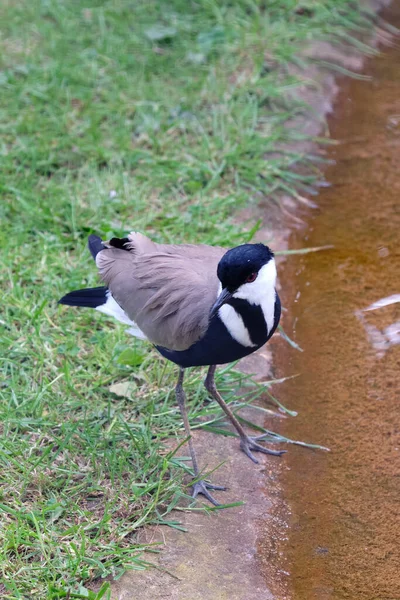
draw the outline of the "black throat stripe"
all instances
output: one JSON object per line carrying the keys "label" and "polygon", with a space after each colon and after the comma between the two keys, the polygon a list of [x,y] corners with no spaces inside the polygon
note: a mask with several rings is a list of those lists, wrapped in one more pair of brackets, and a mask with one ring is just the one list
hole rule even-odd
{"label": "black throat stripe", "polygon": [[268,335],[268,329],[261,306],[252,304],[247,301],[242,299],[232,298],[229,303],[243,319],[244,324],[248,331],[252,343],[258,346],[263,344]]}

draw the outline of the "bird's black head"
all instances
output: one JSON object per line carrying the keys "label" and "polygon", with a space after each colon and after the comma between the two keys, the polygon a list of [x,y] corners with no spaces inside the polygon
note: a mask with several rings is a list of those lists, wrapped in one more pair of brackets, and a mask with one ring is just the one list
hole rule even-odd
{"label": "bird's black head", "polygon": [[274,257],[273,252],[265,245],[260,243],[256,244],[246,244],[238,246],[227,251],[218,264],[217,274],[223,288],[232,293],[238,289],[242,284],[254,282],[258,275],[259,270]]}
{"label": "bird's black head", "polygon": [[[222,290],[216,301],[210,311],[210,318],[214,318],[220,307],[229,302],[235,293],[235,296],[246,300],[252,304],[259,304],[264,294],[267,287],[275,287],[276,271],[273,259],[274,255],[268,247],[260,243],[258,244],[245,244],[234,248],[226,252],[218,264],[217,273],[219,279],[222,285]],[[272,261],[272,269],[267,268],[262,268]]]}

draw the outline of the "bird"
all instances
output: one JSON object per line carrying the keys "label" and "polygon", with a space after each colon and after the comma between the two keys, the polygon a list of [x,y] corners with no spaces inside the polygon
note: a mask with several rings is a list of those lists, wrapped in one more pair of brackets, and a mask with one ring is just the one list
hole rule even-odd
{"label": "bird", "polygon": [[216,366],[234,362],[258,350],[271,338],[280,321],[281,305],[276,288],[276,266],[272,249],[261,243],[247,243],[228,249],[217,246],[185,244],[159,244],[140,232],[131,232],[127,237],[104,240],[93,234],[88,237],[88,247],[97,266],[103,285],[98,287],[77,290],[66,294],[59,300],[59,304],[77,307],[90,307],[115,318],[128,326],[127,333],[150,342],[162,356],[176,364],[179,370],[175,392],[189,446],[193,469],[192,496],[204,495],[214,506],[220,504],[210,491],[227,489],[203,478],[197,460],[186,409],[186,398],[183,385],[185,370],[190,367],[208,366],[204,386],[225,413],[238,433],[241,449],[253,462],[258,463],[254,451],[279,456],[285,452],[272,450],[259,443],[266,437],[248,435],[217,389],[215,381]]}

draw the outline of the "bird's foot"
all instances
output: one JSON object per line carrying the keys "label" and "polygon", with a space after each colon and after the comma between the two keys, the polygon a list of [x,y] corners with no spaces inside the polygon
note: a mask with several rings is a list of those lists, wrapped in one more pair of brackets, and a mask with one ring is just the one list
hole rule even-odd
{"label": "bird's foot", "polygon": [[220,506],[220,503],[210,494],[208,490],[222,490],[222,491],[226,490],[226,487],[212,484],[204,480],[200,480],[193,483],[192,497],[195,498],[200,494],[204,495],[214,506]]}
{"label": "bird's foot", "polygon": [[280,456],[286,452],[285,450],[277,451],[268,449],[257,442],[265,439],[266,434],[258,436],[247,436],[242,437],[240,442],[240,446],[242,450],[254,463],[258,464],[258,461],[253,454],[252,451],[258,451],[267,454],[276,456]]}

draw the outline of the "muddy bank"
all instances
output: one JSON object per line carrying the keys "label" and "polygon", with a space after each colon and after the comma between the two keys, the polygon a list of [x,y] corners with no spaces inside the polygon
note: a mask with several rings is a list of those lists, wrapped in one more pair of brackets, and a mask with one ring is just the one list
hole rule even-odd
{"label": "muddy bank", "polygon": [[[395,303],[365,312],[366,308],[380,299],[400,293],[400,200],[399,158],[400,154],[400,48],[397,44],[369,62],[365,70],[372,78],[370,82],[344,81],[335,112],[329,121],[330,135],[341,143],[327,155],[336,162],[325,173],[332,186],[321,193],[308,232],[296,232],[290,239],[291,248],[334,244],[332,251],[292,259],[285,265],[284,278],[291,283],[283,291],[284,303],[289,309],[284,322],[305,352],[294,352],[278,341],[275,360],[280,375],[300,374],[280,388],[279,398],[299,412],[298,418],[284,421],[280,431],[290,437],[312,440],[331,447],[329,454],[296,449],[285,455],[281,479],[289,524],[286,538],[271,552],[269,524],[259,551],[273,558],[282,553],[286,561],[279,560],[282,585],[286,584],[286,597],[298,600],[392,600],[400,598],[400,556],[398,542],[400,531],[400,349],[399,343],[400,303]],[[393,24],[400,25],[400,3],[396,2],[385,16]],[[271,569],[267,564],[265,574],[270,577]]]}

